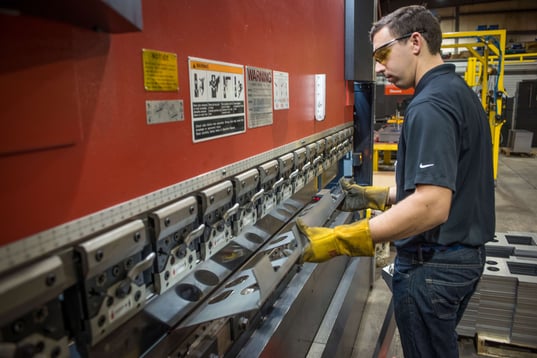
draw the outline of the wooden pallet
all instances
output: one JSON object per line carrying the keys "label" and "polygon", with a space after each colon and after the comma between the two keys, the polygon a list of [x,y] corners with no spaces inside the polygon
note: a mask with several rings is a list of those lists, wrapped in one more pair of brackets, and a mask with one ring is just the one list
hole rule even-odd
{"label": "wooden pallet", "polygon": [[513,344],[505,340],[478,334],[477,337],[477,354],[482,356],[497,357],[537,358],[537,346],[529,347],[531,346],[524,346]]}
{"label": "wooden pallet", "polygon": [[508,147],[501,147],[500,150],[503,155],[508,156],[514,155],[522,157],[535,157],[537,154],[537,150],[533,149],[529,152],[514,152]]}

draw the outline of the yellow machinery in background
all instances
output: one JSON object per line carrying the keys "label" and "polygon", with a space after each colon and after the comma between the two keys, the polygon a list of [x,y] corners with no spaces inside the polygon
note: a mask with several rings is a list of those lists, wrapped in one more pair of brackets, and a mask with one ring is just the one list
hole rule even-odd
{"label": "yellow machinery in background", "polygon": [[402,125],[404,118],[404,117],[399,114],[399,111],[397,111],[396,114],[391,116],[387,121],[388,124],[394,124],[398,126]]}
{"label": "yellow machinery in background", "polygon": [[[456,39],[455,43],[449,44],[443,43],[441,48],[462,48],[468,50],[471,55],[468,59],[468,65],[464,78],[469,86],[475,88],[480,88],[480,96],[483,107],[488,116],[492,139],[493,147],[493,159],[494,179],[497,179],[499,148],[501,128],[506,120],[502,117],[503,107],[503,98],[505,94],[504,83],[505,48],[506,46],[506,29],[499,30],[488,30],[461,32],[446,33],[442,34],[444,39]],[[461,43],[457,42],[461,39],[467,39],[472,41]]]}
{"label": "yellow machinery in background", "polygon": [[[471,55],[468,59],[468,65],[464,78],[469,86],[480,90],[480,100],[488,116],[493,146],[493,157],[494,179],[497,179],[499,149],[501,128],[505,121],[503,117],[503,100],[506,93],[504,86],[504,68],[506,61],[526,62],[530,57],[534,61],[537,54],[533,53],[519,54],[506,54],[506,30],[502,29],[488,30],[446,33],[442,34],[444,39],[454,39],[456,43],[443,43],[441,48],[459,48],[466,49]],[[465,38],[465,42],[458,41]]]}

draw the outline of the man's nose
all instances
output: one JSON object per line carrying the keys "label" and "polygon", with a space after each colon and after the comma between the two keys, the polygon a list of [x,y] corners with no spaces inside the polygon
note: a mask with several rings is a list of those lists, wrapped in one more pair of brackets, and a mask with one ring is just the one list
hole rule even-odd
{"label": "man's nose", "polygon": [[381,74],[384,73],[385,69],[385,66],[380,63],[376,61],[375,62],[375,71],[377,74]]}

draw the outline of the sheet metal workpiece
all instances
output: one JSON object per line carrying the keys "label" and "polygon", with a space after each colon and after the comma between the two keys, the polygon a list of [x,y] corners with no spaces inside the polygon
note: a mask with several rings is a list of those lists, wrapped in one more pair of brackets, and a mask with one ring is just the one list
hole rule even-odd
{"label": "sheet metal workpiece", "polygon": [[[289,230],[274,236],[265,244],[238,270],[227,280],[227,284],[221,286],[192,314],[180,324],[182,328],[196,325],[224,317],[236,315],[240,313],[260,309],[270,296],[275,292],[275,288],[290,271],[302,255],[304,243],[308,241],[299,235],[293,223],[289,223]],[[304,221],[309,225],[319,225],[320,220],[327,217],[330,211],[334,210],[334,202],[328,190],[323,190],[319,196],[321,200],[314,205],[314,209],[308,210],[301,215]]]}

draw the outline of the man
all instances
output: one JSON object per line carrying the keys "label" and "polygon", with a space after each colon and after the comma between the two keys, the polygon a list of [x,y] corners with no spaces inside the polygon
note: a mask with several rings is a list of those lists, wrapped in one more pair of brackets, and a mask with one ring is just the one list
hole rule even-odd
{"label": "man", "polygon": [[304,261],[323,262],[336,255],[373,256],[375,243],[394,241],[397,251],[393,281],[393,298],[395,314],[405,357],[458,357],[458,349],[456,328],[483,272],[485,257],[484,243],[493,239],[495,226],[494,188],[491,138],[486,116],[476,95],[455,72],[455,65],[443,63],[440,51],[442,36],[438,20],[423,6],[409,6],[401,8],[381,19],[373,25],[370,33],[376,72],[385,76],[388,81],[401,88],[415,88],[415,93],[406,111],[398,148],[395,188],[365,187],[342,181],[342,187],[347,193],[342,210],[355,210],[367,207],[386,211],[372,218],[333,228],[308,227],[298,219],[297,226],[310,240],[303,254]]}

